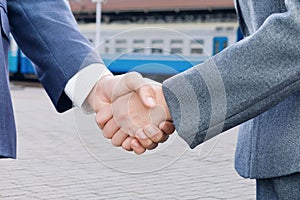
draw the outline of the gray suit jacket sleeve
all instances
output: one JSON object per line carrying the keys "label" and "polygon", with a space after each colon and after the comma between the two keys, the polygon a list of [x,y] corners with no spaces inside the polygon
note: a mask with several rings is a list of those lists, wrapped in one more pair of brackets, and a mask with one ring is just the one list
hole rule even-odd
{"label": "gray suit jacket sleeve", "polygon": [[82,68],[94,63],[102,63],[102,60],[94,53],[91,45],[87,39],[80,33],[67,1],[59,0],[53,0],[49,1],[41,0],[7,0],[8,8],[8,13],[11,30],[14,37],[24,53],[34,62],[38,76],[56,108],[60,112],[64,111],[72,107],[72,102],[67,96],[64,91],[65,86],[69,79]]}
{"label": "gray suit jacket sleeve", "polygon": [[177,130],[180,136],[193,148],[210,138],[218,134],[244,122],[264,112],[282,101],[293,93],[300,90],[300,48],[299,44],[300,38],[300,1],[290,0],[286,2],[287,12],[274,14],[268,17],[262,26],[254,34],[235,44],[229,47],[219,54],[213,57],[202,64],[171,78],[163,83],[163,91]]}

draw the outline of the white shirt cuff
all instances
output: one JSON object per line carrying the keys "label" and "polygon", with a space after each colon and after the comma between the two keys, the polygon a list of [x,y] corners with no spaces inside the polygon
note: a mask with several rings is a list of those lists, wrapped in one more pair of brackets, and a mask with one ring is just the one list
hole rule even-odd
{"label": "white shirt cuff", "polygon": [[98,63],[94,64],[92,64],[84,68],[77,73],[70,79],[66,85],[64,90],[68,97],[73,101],[74,105],[80,108],[82,108],[84,112],[89,113],[93,113],[92,109],[91,108],[85,100],[97,82],[104,76],[108,75],[112,75],[112,73],[107,69],[105,65]]}

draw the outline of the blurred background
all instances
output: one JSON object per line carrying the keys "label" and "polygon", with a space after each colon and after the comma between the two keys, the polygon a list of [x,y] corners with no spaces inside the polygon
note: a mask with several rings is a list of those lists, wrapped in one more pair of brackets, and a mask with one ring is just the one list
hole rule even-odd
{"label": "blurred background", "polygon": [[[201,63],[209,57],[221,51],[230,45],[242,38],[238,26],[233,1],[231,0],[186,0],[184,1],[174,0],[71,0],[69,2],[73,13],[79,25],[79,28],[96,49],[109,69],[115,74],[120,74],[132,71],[137,71],[151,78],[162,80],[177,73],[184,71],[193,66]],[[34,68],[30,60],[22,53],[12,38],[9,56],[9,63],[10,75],[12,80],[31,81],[36,81]]]}

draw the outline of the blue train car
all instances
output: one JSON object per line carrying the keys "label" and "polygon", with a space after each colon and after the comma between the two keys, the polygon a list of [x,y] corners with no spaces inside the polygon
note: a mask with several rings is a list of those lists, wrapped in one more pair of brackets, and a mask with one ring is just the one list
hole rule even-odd
{"label": "blue train car", "polygon": [[[132,71],[136,71],[146,75],[148,74],[153,75],[163,75],[170,76],[184,71],[196,65],[201,63],[210,56],[218,53],[231,44],[241,39],[242,37],[239,29],[236,29],[236,33],[232,32],[223,35],[217,32],[215,36],[211,37],[211,41],[195,40],[196,42],[200,41],[200,44],[195,44],[195,42],[191,42],[189,46],[182,46],[180,50],[179,38],[170,41],[178,42],[174,44],[173,49],[171,47],[170,53],[166,54],[157,50],[162,50],[164,48],[157,49],[157,44],[149,54],[142,53],[136,49],[131,50],[123,43],[118,44],[117,40],[115,46],[109,46],[115,48],[116,52],[101,52],[103,60],[108,68],[115,74],[120,74]],[[10,74],[14,77],[15,74],[22,75],[33,75],[35,72],[33,65],[29,59],[20,51],[13,39],[12,38],[9,54],[9,68]],[[124,49],[132,53],[122,54],[116,58],[116,54],[119,49]],[[208,56],[202,52],[207,52],[207,48],[210,52]],[[190,55],[181,55],[188,51]],[[127,44],[131,43],[124,40]],[[103,49],[106,50],[107,46]],[[108,45],[112,45],[109,42]],[[175,51],[182,50],[179,52]],[[231,38],[229,42],[229,37]],[[207,45],[206,47],[203,43]]]}
{"label": "blue train car", "polygon": [[173,75],[184,71],[204,61],[208,57],[182,57],[174,54],[170,55],[146,55],[132,54],[128,54],[120,57],[116,59],[112,56],[104,56],[103,60],[108,68],[115,74],[120,74],[132,71],[138,72],[142,74],[169,75]]}
{"label": "blue train car", "polygon": [[16,51],[10,51],[8,52],[8,56],[9,72],[12,73],[17,73],[18,71],[18,52]]}
{"label": "blue train car", "polygon": [[19,75],[31,75],[35,74],[35,71],[32,63],[23,53],[18,47],[16,43],[13,39],[11,39],[10,50],[9,48],[8,56],[9,70],[10,74],[14,75],[18,74]]}
{"label": "blue train car", "polygon": [[[135,54],[131,55],[125,55],[117,59],[112,56],[107,55],[102,58],[109,70],[115,74],[122,74],[127,72],[134,71],[138,72],[142,74],[169,75],[173,75],[184,71],[202,62],[207,58],[205,57],[195,57],[183,58],[176,55],[142,55]],[[29,75],[36,74],[32,63],[20,50],[18,53],[9,52],[9,70],[12,75],[15,74]]]}

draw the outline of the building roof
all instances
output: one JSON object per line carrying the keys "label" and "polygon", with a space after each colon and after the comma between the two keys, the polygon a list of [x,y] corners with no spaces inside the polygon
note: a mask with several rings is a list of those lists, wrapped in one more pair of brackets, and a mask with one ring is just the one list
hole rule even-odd
{"label": "building roof", "polygon": [[[103,3],[103,12],[128,12],[137,11],[135,12],[142,11],[146,12],[149,11],[170,11],[179,10],[177,11],[184,10],[201,10],[224,9],[233,9],[234,7],[233,0],[109,0],[105,3]],[[95,12],[96,7],[95,4],[90,1],[92,0],[70,0],[71,7],[74,12]]]}

